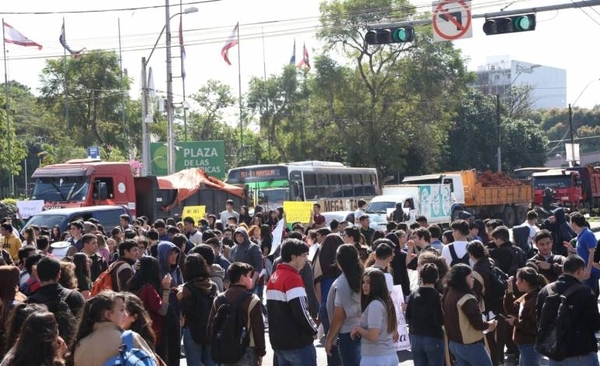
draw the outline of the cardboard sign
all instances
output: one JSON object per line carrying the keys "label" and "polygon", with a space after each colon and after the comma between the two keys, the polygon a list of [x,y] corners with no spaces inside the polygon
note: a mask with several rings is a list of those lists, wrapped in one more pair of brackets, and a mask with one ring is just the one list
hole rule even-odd
{"label": "cardboard sign", "polygon": [[197,225],[200,219],[204,218],[206,210],[206,206],[202,205],[197,205],[199,206],[185,206],[183,209],[181,218],[183,219],[188,216],[192,217],[195,221],[196,225]]}
{"label": "cardboard sign", "polygon": [[32,216],[42,212],[44,205],[44,200],[28,200],[26,201],[17,201],[16,204],[20,218],[24,219],[28,219]]}
{"label": "cardboard sign", "polygon": [[401,285],[395,285],[391,293],[391,297],[395,308],[398,325],[399,341],[393,344],[397,350],[410,350],[411,347],[410,342],[408,330],[405,318],[402,309],[402,305],[404,302],[404,297]]}
{"label": "cardboard sign", "polygon": [[311,214],[313,207],[313,202],[289,201],[284,201],[283,206],[286,218],[286,222],[291,223],[299,222],[302,223],[309,223],[311,218]]}

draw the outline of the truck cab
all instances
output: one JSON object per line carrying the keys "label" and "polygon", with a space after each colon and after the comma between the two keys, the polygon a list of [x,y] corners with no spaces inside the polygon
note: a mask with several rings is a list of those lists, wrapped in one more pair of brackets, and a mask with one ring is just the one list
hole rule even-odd
{"label": "truck cab", "polygon": [[53,164],[36,169],[32,175],[35,182],[31,200],[43,200],[45,204],[44,209],[80,207],[104,205],[121,205],[127,207],[135,217],[136,204],[135,189],[133,174],[129,163],[123,162],[103,162],[97,159],[74,159],[62,164]]}
{"label": "truck cab", "polygon": [[580,176],[577,171],[564,169],[553,169],[545,172],[533,173],[533,181],[534,203],[541,206],[543,202],[544,191],[548,188],[553,191],[553,201],[559,203],[564,206],[577,207],[583,203],[582,188]]}

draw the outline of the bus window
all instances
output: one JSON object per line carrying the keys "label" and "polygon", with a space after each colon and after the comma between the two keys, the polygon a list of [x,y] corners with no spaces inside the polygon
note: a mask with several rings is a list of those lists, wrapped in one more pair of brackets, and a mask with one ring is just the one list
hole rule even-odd
{"label": "bus window", "polygon": [[375,194],[375,181],[377,180],[374,180],[372,175],[364,174],[362,175],[363,187],[363,195],[368,196],[376,195]]}
{"label": "bus window", "polygon": [[331,197],[335,198],[339,198],[344,197],[344,194],[339,174],[330,174],[329,177],[329,181],[331,188]]}
{"label": "bus window", "polygon": [[342,174],[342,181],[344,197],[354,197],[354,192],[352,182],[352,175],[350,174]]}
{"label": "bus window", "polygon": [[318,194],[319,198],[326,198],[331,196],[331,188],[329,185],[328,179],[328,175],[326,174],[317,174]]}
{"label": "bus window", "polygon": [[316,174],[314,173],[304,172],[303,177],[304,175],[304,185],[307,186],[317,186]]}

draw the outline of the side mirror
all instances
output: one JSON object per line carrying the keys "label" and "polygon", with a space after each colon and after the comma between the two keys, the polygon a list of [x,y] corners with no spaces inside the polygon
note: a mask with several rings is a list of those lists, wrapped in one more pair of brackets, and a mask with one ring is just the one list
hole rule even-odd
{"label": "side mirror", "polygon": [[98,192],[98,199],[101,200],[106,200],[108,196],[107,187],[106,183],[104,182],[98,182],[97,186]]}

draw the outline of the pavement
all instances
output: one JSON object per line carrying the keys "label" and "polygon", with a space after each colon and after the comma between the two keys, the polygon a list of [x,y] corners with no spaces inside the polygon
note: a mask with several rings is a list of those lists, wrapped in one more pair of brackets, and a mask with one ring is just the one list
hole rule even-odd
{"label": "pavement", "polygon": [[[410,351],[398,351],[399,366],[414,366]],[[315,341],[315,345],[317,352],[317,365],[322,366],[326,366],[327,364],[325,349],[320,345],[318,341]],[[267,353],[263,359],[262,366],[269,366],[273,365],[273,360],[274,356],[273,352],[269,347],[270,343],[268,339],[268,334],[266,335]],[[600,240],[600,222],[592,221],[590,223],[592,231],[594,231],[597,239]],[[409,270],[409,276],[411,280],[411,288],[417,287],[418,279],[416,271]],[[511,359],[506,359],[504,365],[507,366],[518,366],[518,362],[516,363]],[[187,365],[186,360],[182,358],[180,366],[197,366],[195,365]],[[549,364],[548,359],[543,359],[540,365],[545,366]],[[600,339],[600,333],[596,337]],[[600,352],[599,354],[599,361],[600,359]],[[600,301],[599,303],[599,309],[600,307]],[[511,234],[512,236],[512,229]]]}

